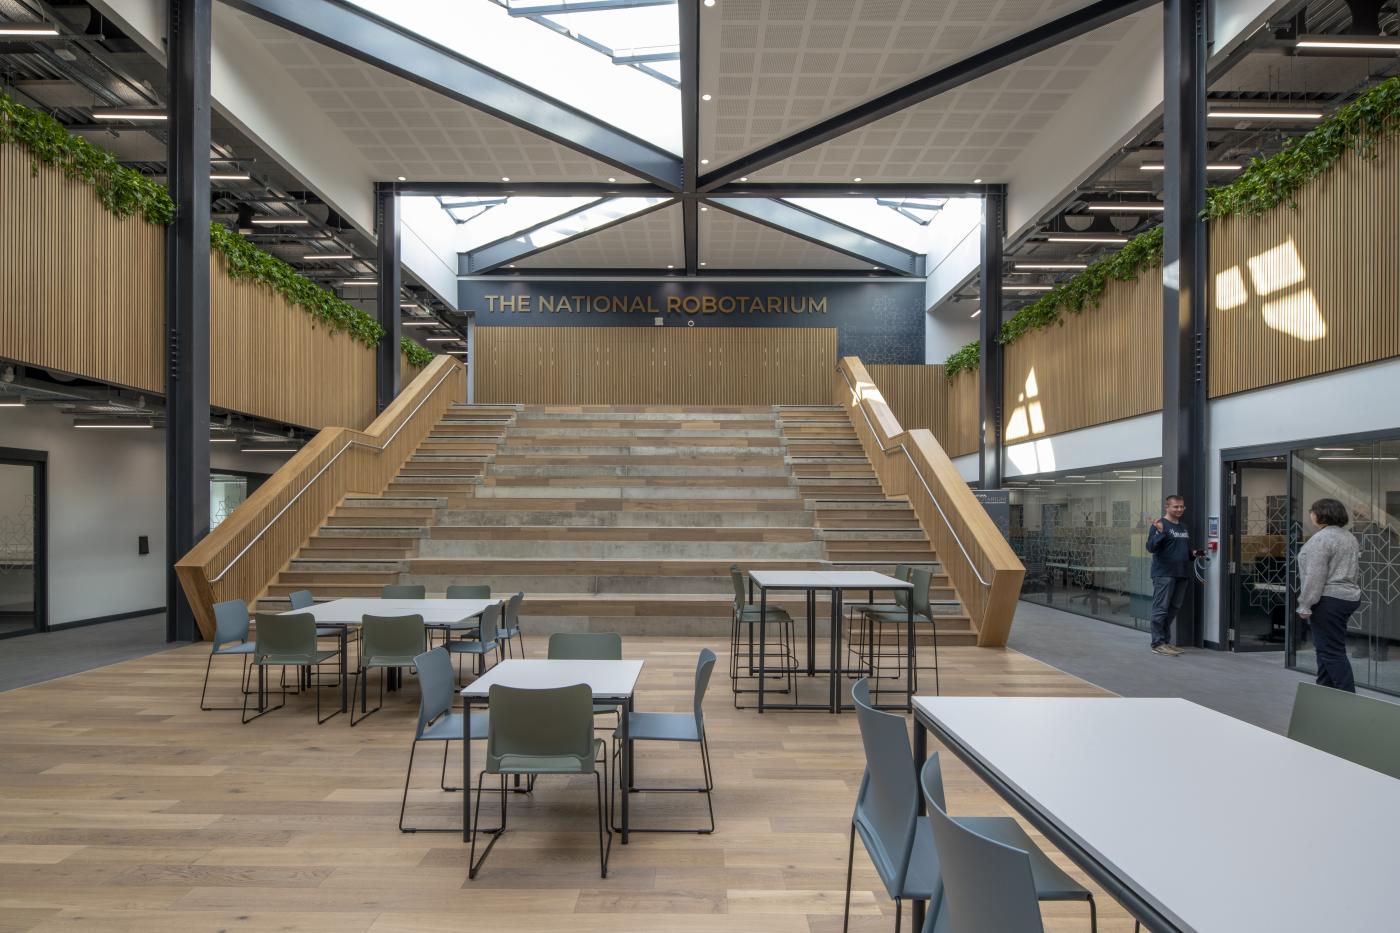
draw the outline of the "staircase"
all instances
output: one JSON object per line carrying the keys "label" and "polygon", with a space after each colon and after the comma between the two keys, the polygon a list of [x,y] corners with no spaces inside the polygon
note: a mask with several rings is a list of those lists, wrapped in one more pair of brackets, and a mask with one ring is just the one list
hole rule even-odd
{"label": "staircase", "polygon": [[[449,583],[489,583],[495,593],[526,592],[523,612],[530,631],[603,630],[637,633],[728,634],[732,597],[727,567],[736,563],[745,569],[890,569],[899,562],[930,567],[940,644],[973,644],[974,634],[911,509],[903,502],[886,499],[843,410],[838,407],[716,408],[533,406],[452,406],[381,496],[348,496],[268,588],[260,603],[267,609],[285,608],[288,592],[309,588],[318,599],[377,595],[384,583],[425,583],[429,594],[442,594]],[[800,595],[782,602],[795,614],[806,612]]]}

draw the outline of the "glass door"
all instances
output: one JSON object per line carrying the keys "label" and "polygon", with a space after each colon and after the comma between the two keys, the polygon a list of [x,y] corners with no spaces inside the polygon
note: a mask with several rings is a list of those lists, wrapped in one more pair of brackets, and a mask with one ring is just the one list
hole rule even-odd
{"label": "glass door", "polygon": [[0,637],[39,630],[43,624],[41,579],[42,567],[42,536],[39,525],[42,466],[35,463],[0,460]]}
{"label": "glass door", "polygon": [[1230,632],[1233,651],[1283,650],[1285,646],[1289,592],[1288,526],[1290,513],[1288,474],[1284,456],[1232,462],[1229,466],[1230,500],[1226,545]]}

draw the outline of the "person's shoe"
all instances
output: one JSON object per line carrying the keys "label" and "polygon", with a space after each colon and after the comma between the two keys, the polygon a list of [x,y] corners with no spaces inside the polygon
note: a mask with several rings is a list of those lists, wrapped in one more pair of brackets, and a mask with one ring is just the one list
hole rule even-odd
{"label": "person's shoe", "polygon": [[1167,657],[1175,657],[1177,656],[1175,652],[1171,650],[1171,646],[1165,643],[1162,643],[1152,646],[1151,650],[1154,652]]}
{"label": "person's shoe", "polygon": [[1178,656],[1184,653],[1184,649],[1169,643],[1164,643],[1164,645],[1173,656]]}

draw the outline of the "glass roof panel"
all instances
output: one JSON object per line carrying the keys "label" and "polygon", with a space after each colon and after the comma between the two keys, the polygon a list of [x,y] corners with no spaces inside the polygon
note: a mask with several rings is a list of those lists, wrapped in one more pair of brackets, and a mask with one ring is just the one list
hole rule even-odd
{"label": "glass roof panel", "polygon": [[792,204],[907,249],[923,252],[927,245],[927,232],[922,223],[884,205],[874,198],[794,198],[784,199]]}
{"label": "glass roof panel", "polygon": [[588,197],[509,197],[505,203],[482,212],[457,226],[456,251],[463,252],[502,239],[588,204],[596,199]]}

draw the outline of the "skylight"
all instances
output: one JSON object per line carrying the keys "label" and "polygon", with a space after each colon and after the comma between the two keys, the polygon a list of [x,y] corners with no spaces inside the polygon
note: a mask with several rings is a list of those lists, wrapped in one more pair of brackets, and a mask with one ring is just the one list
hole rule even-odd
{"label": "skylight", "polygon": [[673,86],[679,84],[679,25],[675,0],[656,0],[652,2],[632,0],[493,0],[509,10],[513,16],[523,16],[572,39],[608,59],[613,65],[631,67]]}
{"label": "skylight", "polygon": [[[459,252],[467,251],[511,236],[523,230],[539,225],[550,219],[575,210],[598,200],[590,197],[508,197],[505,203],[480,211],[458,225],[455,248]],[[441,201],[466,200],[442,197]],[[451,209],[444,205],[444,209],[451,213]]]}
{"label": "skylight", "polygon": [[[784,199],[792,204],[907,249],[924,253],[928,242],[925,221],[917,219],[914,214],[890,208],[886,203],[889,199],[863,198],[828,198],[794,198]],[[906,199],[910,201],[928,202],[935,199]]]}
{"label": "skylight", "polygon": [[517,238],[519,242],[535,249],[540,249],[624,218],[669,199],[664,197],[631,197],[607,199]]}
{"label": "skylight", "polygon": [[509,200],[505,196],[459,197],[448,197],[440,196],[436,199],[442,207],[457,224],[464,224],[474,219],[494,207],[503,205]]}

